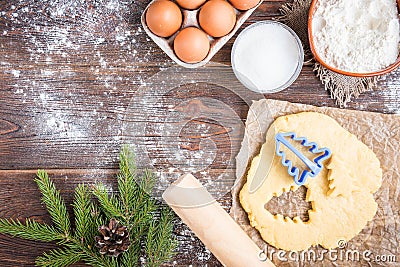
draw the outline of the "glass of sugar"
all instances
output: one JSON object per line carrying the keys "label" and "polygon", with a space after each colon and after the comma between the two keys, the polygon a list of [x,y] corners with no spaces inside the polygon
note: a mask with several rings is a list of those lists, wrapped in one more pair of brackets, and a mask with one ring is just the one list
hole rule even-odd
{"label": "glass of sugar", "polygon": [[268,21],[261,21],[251,25],[242,31],[236,39],[233,46],[231,54],[231,59],[233,71],[240,82],[250,90],[261,93],[274,93],[282,90],[290,86],[297,78],[301,71],[304,60],[304,53],[301,41],[291,28],[281,23],[267,20]]}

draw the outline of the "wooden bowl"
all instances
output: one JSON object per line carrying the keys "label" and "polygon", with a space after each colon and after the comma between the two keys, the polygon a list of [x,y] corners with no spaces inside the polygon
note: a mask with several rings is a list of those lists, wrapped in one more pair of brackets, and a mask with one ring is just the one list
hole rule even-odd
{"label": "wooden bowl", "polygon": [[[312,2],[310,8],[308,19],[308,35],[310,46],[311,51],[315,59],[322,65],[326,68],[337,73],[349,76],[358,77],[370,77],[382,75],[386,74],[394,70],[398,67],[400,66],[400,54],[399,56],[395,62],[389,66],[381,70],[373,72],[365,73],[357,73],[340,70],[325,63],[317,53],[315,47],[313,39],[313,33],[312,22],[313,16],[316,10],[316,5],[318,1],[319,0],[312,0]],[[397,0],[397,4],[399,11],[400,9],[400,0]]]}

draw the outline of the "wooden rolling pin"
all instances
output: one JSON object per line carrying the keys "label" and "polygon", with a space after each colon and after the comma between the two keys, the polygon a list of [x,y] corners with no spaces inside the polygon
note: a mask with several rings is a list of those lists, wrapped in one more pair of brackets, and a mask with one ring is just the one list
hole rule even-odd
{"label": "wooden rolling pin", "polygon": [[188,226],[225,267],[271,267],[275,265],[269,260],[265,261],[259,260],[260,249],[219,204],[194,176],[190,174],[185,174],[167,188],[162,197],[175,212]]}

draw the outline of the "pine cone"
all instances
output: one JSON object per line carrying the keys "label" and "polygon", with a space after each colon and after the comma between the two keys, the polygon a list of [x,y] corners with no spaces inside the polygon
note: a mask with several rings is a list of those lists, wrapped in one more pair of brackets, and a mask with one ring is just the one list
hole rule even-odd
{"label": "pine cone", "polygon": [[95,238],[96,244],[94,245],[100,249],[100,253],[116,257],[123,252],[128,250],[130,243],[129,237],[129,233],[126,226],[122,226],[117,220],[111,219],[108,226],[104,225],[100,226],[98,229],[102,236],[96,236]]}

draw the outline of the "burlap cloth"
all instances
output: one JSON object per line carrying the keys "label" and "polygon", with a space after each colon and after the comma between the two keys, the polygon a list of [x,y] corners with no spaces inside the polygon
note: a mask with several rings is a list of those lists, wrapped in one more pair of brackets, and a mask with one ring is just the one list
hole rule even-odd
{"label": "burlap cloth", "polygon": [[[264,99],[253,103],[249,110],[246,122],[245,133],[241,148],[236,160],[236,175],[237,179],[235,185],[232,189],[232,201],[231,215],[257,244],[261,248],[270,252],[274,251],[272,259],[277,266],[369,266],[400,266],[400,176],[400,116],[326,107],[317,107],[309,105],[291,103],[283,101]],[[291,260],[288,256],[282,257],[283,261],[277,258],[277,249],[265,242],[261,237],[256,229],[250,226],[248,218],[239,201],[239,193],[246,180],[246,173],[252,158],[258,154],[261,146],[265,141],[265,134],[270,125],[277,117],[304,111],[310,111],[319,112],[331,116],[343,127],[372,149],[379,159],[383,173],[382,187],[373,195],[378,205],[378,210],[373,220],[368,223],[361,232],[348,242],[346,247],[336,250],[336,260],[334,249],[331,255],[326,254],[322,257],[324,248],[318,246],[310,248],[306,253],[313,253],[318,256],[318,260],[303,259]],[[278,198],[273,198],[266,207],[273,214],[277,213],[292,217],[299,215],[303,220],[307,220],[307,210],[312,207],[305,200],[306,189],[301,187],[296,192],[285,193]],[[396,262],[389,262],[389,257],[397,256]],[[360,258],[351,259],[351,251],[356,251],[354,255]],[[378,262],[379,257],[385,257],[385,261]],[[341,218],[331,218],[336,221]],[[362,208],[363,203],[359,203]]]}
{"label": "burlap cloth", "polygon": [[380,78],[379,76],[368,78],[361,78],[342,75],[331,71],[327,69],[313,60],[309,45],[308,34],[308,18],[309,10],[312,0],[294,0],[294,3],[284,4],[280,10],[283,16],[277,18],[277,20],[289,26],[297,33],[303,44],[305,52],[305,64],[314,64],[314,71],[325,87],[325,89],[329,91],[331,96],[340,107],[346,107],[346,104],[351,101],[352,97],[357,98],[361,93],[377,89],[377,82]]}

